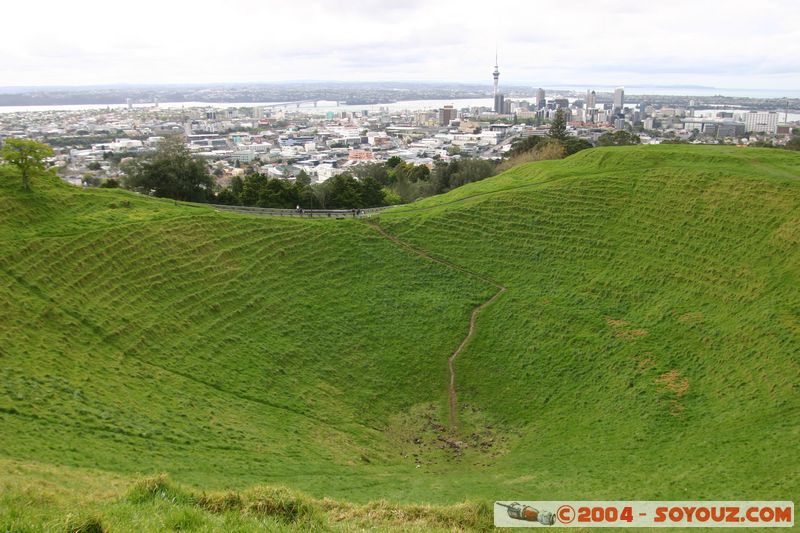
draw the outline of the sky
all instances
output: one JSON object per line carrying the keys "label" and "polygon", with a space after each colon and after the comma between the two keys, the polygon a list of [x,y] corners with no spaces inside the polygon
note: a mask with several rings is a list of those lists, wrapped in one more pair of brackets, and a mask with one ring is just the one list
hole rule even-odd
{"label": "sky", "polygon": [[36,2],[10,2],[3,6],[3,30],[0,34],[0,86],[270,82],[315,80],[372,81],[490,82],[497,48],[502,84],[544,86],[660,86],[693,85],[724,88],[794,90],[800,89],[800,3],[796,0],[674,0],[664,1],[594,0],[590,1],[486,0],[482,2],[438,0],[222,0],[108,2],[96,0],[40,0]]}

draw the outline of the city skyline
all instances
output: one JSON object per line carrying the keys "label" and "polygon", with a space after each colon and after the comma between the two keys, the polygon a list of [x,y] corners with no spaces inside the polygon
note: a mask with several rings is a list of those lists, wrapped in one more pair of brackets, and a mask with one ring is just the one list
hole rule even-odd
{"label": "city skyline", "polygon": [[485,65],[491,64],[496,44],[500,51],[505,85],[564,86],[699,86],[740,89],[796,90],[800,83],[800,31],[791,25],[797,5],[785,0],[763,4],[756,10],[742,2],[673,2],[669,10],[626,0],[579,2],[567,13],[558,6],[535,6],[515,0],[503,0],[492,11],[504,16],[489,24],[457,2],[429,4],[414,0],[397,5],[380,0],[355,2],[320,2],[299,6],[267,3],[256,5],[234,0],[223,10],[203,0],[188,7],[143,0],[120,16],[108,17],[101,1],[85,0],[68,5],[47,1],[36,6],[13,4],[6,7],[8,20],[31,20],[37,25],[34,33],[24,24],[10,25],[5,32],[9,48],[0,59],[0,77],[4,86],[73,86],[130,84],[273,83],[290,81],[349,80],[474,83],[486,80]]}

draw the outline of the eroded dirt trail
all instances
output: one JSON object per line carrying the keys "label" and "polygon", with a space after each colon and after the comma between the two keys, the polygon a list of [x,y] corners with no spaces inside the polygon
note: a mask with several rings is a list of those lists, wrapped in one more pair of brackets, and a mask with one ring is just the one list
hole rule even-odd
{"label": "eroded dirt trail", "polygon": [[492,297],[472,309],[470,316],[468,332],[459,345],[448,359],[449,379],[448,389],[449,407],[449,423],[452,431],[457,431],[458,427],[457,416],[457,400],[456,385],[455,360],[475,335],[477,317],[482,310],[496,300],[508,289],[491,279],[448,261],[432,256],[427,252],[412,245],[387,232],[375,220],[369,220],[368,224],[383,236],[398,246],[426,259],[440,264],[486,283],[490,284],[498,289]]}
{"label": "eroded dirt trail", "polygon": [[471,312],[468,332],[460,344],[449,358],[448,363],[450,377],[449,388],[449,418],[450,426],[454,431],[457,430],[457,404],[455,380],[455,371],[454,364],[455,360],[461,352],[467,345],[474,335],[476,327],[476,319],[481,310],[492,303],[497,299],[506,291],[506,287],[502,286],[498,286],[498,292],[493,295],[490,299],[475,307]]}

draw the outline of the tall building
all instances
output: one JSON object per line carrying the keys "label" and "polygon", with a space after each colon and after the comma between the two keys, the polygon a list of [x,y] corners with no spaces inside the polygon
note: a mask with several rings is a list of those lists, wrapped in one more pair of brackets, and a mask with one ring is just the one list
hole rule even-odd
{"label": "tall building", "polygon": [[448,126],[452,120],[457,119],[457,110],[451,105],[446,105],[439,110],[439,125],[444,126]]}
{"label": "tall building", "polygon": [[494,96],[494,112],[501,114],[505,113],[505,101],[503,93],[497,92]]}
{"label": "tall building", "polygon": [[586,104],[587,110],[592,110],[596,108],[596,93],[594,90],[590,90],[592,91],[587,90]]}
{"label": "tall building", "polygon": [[536,105],[537,109],[542,109],[544,108],[546,104],[545,97],[545,93],[544,89],[540,88],[538,88],[536,92]]}
{"label": "tall building", "polygon": [[565,98],[557,98],[553,100],[553,103],[556,109],[563,108],[565,109],[569,107],[569,100]]}
{"label": "tall building", "polygon": [[597,111],[596,107],[597,103],[596,97],[596,93],[593,89],[592,91],[587,90],[586,105],[586,112],[584,118],[585,122],[595,122]]}
{"label": "tall building", "polygon": [[624,89],[620,87],[620,88],[615,89],[613,99],[613,110],[616,114],[622,112],[624,105]]}
{"label": "tall building", "polygon": [[778,118],[778,113],[773,111],[771,112],[764,112],[752,111],[744,114],[745,131],[747,132],[766,133],[773,134],[777,132]]}

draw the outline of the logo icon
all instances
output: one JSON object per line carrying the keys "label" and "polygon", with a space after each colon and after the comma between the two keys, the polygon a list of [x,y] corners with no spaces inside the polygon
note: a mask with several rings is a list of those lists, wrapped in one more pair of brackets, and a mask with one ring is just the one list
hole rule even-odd
{"label": "logo icon", "polygon": [[508,516],[513,519],[530,522],[537,522],[543,525],[552,525],[556,522],[554,513],[547,511],[540,511],[533,507],[514,502],[510,504],[506,504],[496,501],[496,505],[506,508]]}

